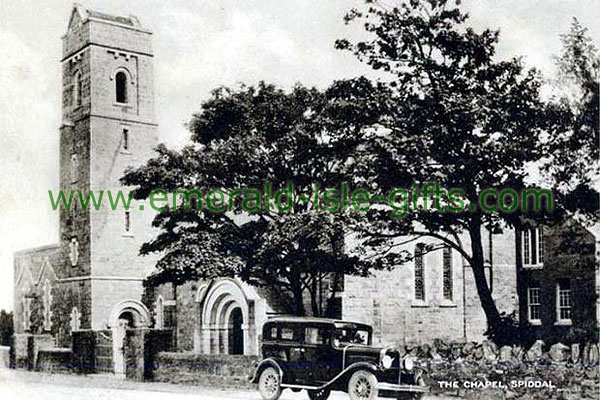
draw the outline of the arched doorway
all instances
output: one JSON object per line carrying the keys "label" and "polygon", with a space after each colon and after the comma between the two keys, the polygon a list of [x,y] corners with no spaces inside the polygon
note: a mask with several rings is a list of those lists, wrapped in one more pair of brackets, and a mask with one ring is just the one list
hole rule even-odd
{"label": "arched doorway", "polygon": [[232,311],[229,317],[228,330],[228,342],[229,346],[228,353],[234,355],[244,355],[244,333],[242,328],[243,324],[243,317],[242,313],[241,308],[237,307],[232,310]]}
{"label": "arched doorway", "polygon": [[134,300],[125,300],[113,306],[109,316],[109,326],[111,330],[112,342],[112,351],[114,370],[114,374],[124,379],[126,370],[125,359],[125,350],[124,345],[127,329],[131,329],[148,327],[150,322],[150,316],[148,310],[141,302]]}
{"label": "arched doorway", "polygon": [[194,346],[202,352],[208,354],[244,354],[249,355],[258,354],[257,333],[256,331],[254,301],[247,296],[242,284],[235,279],[223,278],[211,283],[203,292],[200,298],[201,317],[200,324],[201,329],[198,336],[199,346]]}

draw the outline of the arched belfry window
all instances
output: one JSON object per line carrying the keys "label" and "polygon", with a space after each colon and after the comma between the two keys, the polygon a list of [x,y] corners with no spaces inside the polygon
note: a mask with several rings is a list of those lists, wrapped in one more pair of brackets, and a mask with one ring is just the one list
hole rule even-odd
{"label": "arched belfry window", "polygon": [[127,103],[128,98],[127,97],[128,93],[127,92],[127,77],[126,72],[120,71],[115,75],[116,95],[116,103]]}

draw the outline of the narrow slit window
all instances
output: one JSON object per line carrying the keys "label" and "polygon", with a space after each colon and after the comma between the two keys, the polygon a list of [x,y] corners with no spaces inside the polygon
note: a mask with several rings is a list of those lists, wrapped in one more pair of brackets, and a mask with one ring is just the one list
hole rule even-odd
{"label": "narrow slit window", "polygon": [[83,90],[83,84],[82,77],[80,73],[77,73],[76,78],[76,89],[75,93],[76,99],[76,106],[81,106],[82,104]]}
{"label": "narrow slit window", "polygon": [[130,212],[128,211],[126,212],[125,213],[125,222],[124,229],[125,227],[125,232],[130,232],[131,225]]}
{"label": "narrow slit window", "polygon": [[78,175],[79,163],[78,159],[77,154],[72,154],[71,157],[71,182],[74,183],[78,181]]}
{"label": "narrow slit window", "polygon": [[129,130],[125,128],[123,130],[123,139],[122,137],[123,143],[123,150],[129,150]]}

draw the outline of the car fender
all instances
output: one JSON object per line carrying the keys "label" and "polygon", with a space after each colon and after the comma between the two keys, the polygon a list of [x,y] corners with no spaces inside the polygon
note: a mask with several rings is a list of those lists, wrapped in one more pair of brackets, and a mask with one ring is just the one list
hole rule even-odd
{"label": "car fender", "polygon": [[347,379],[358,370],[364,370],[372,373],[376,376],[379,369],[374,363],[363,361],[357,362],[352,364],[345,369],[332,380],[330,384],[338,381],[342,379]]}
{"label": "car fender", "polygon": [[273,358],[267,358],[255,364],[255,370],[253,375],[250,380],[251,383],[258,383],[259,378],[262,371],[268,367],[273,367],[278,371],[280,378],[280,382],[283,382],[283,371],[277,360]]}

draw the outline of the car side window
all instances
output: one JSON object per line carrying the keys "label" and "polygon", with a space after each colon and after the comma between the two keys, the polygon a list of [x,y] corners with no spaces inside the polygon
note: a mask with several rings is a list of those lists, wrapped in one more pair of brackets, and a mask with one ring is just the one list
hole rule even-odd
{"label": "car side window", "polygon": [[275,326],[271,326],[273,327],[266,327],[264,331],[264,339],[267,340],[277,340],[277,327]]}
{"label": "car side window", "polygon": [[282,340],[293,341],[294,339],[294,329],[291,327],[281,327],[280,330],[280,339]]}
{"label": "car side window", "polygon": [[319,345],[327,343],[325,329],[316,327],[305,327],[305,344]]}

